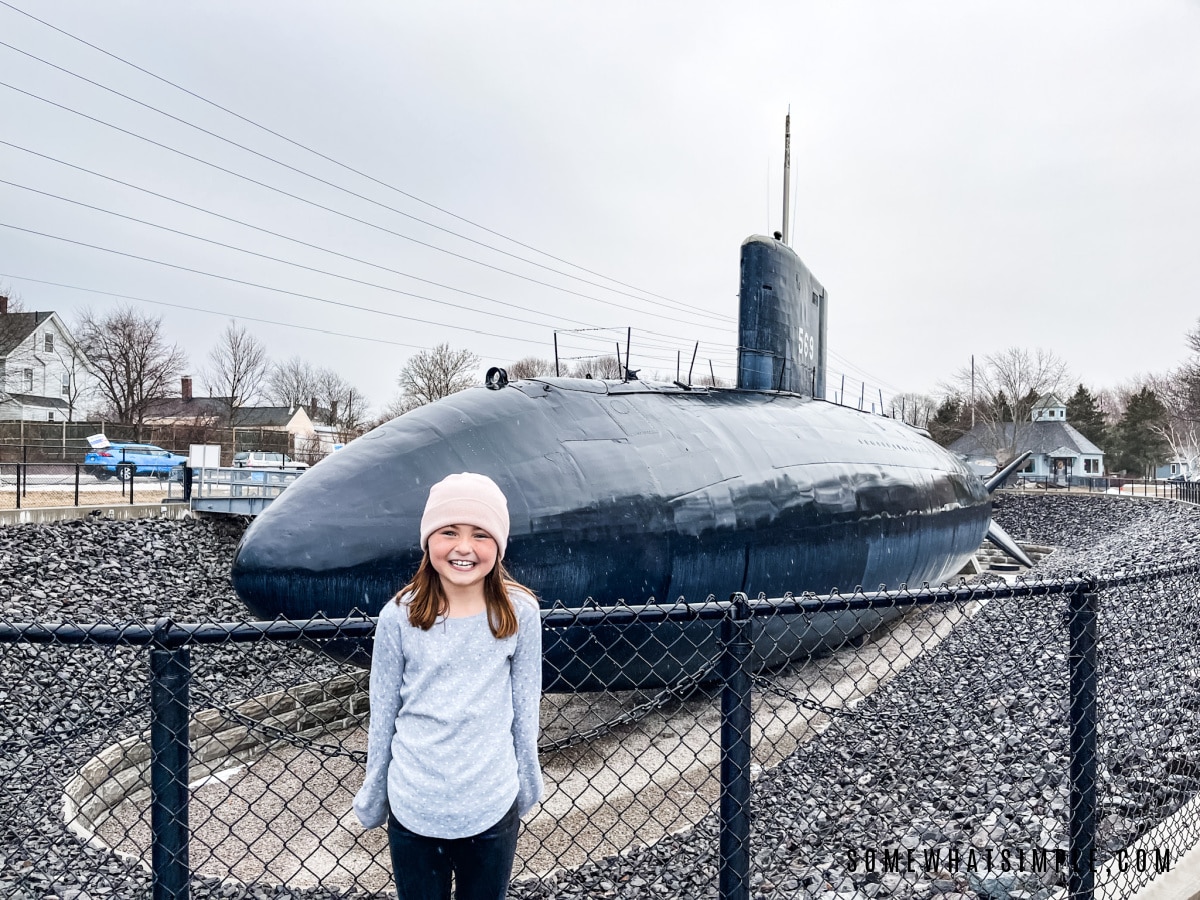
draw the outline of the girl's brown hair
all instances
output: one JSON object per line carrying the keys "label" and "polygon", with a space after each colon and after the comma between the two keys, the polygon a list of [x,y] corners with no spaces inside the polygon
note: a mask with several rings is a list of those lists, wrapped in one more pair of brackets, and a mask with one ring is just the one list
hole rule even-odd
{"label": "girl's brown hair", "polygon": [[[448,606],[439,575],[434,568],[426,551],[412,580],[397,593],[394,599],[398,605],[405,596],[408,600],[408,614],[410,625],[429,631],[439,617],[447,614]],[[511,587],[532,595],[531,591],[512,578],[498,558],[495,565],[485,577],[483,587],[489,626],[495,638],[503,639],[518,633],[518,620],[515,608],[508,592]]]}

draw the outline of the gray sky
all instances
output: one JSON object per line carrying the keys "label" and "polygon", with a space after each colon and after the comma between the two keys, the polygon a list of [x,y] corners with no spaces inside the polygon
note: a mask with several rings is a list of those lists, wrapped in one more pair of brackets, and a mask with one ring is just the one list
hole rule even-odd
{"label": "gray sky", "polygon": [[[350,334],[345,338],[247,320],[276,359],[296,354],[341,372],[379,408],[394,394],[398,368],[415,349],[446,341],[500,365],[529,354],[552,357],[552,330],[605,325],[616,330],[561,337],[563,357],[606,351],[632,326],[633,366],[674,376],[677,350],[732,374],[739,246],[745,237],[781,226],[782,124],[789,103],[793,114],[794,247],[830,292],[830,381],[865,379],[871,392],[927,391],[976,356],[1016,345],[1052,347],[1084,382],[1099,389],[1178,364],[1187,354],[1183,336],[1200,314],[1194,287],[1200,280],[1200,2],[795,3],[520,3],[116,2],[3,0],[0,40],[362,196],[353,197],[0,46],[0,81],[303,198],[294,199],[0,86],[1,140],[312,245],[304,247],[0,144],[0,179],[346,277],[301,270],[0,184],[0,222],[274,288],[269,291],[0,227],[0,279],[36,309],[104,309],[116,299],[27,280],[39,279],[212,311],[134,304],[162,315],[169,337],[185,347],[196,372],[231,314]],[[13,11],[8,3],[373,178],[373,182],[287,143]],[[282,290],[385,312],[357,311]]]}

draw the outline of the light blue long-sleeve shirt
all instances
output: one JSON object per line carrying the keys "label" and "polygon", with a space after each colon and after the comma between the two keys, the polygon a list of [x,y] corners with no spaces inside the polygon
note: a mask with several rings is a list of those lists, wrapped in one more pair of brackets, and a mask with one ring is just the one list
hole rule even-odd
{"label": "light blue long-sleeve shirt", "polygon": [[352,806],[365,828],[385,824],[389,807],[398,821],[414,833],[436,838],[460,838],[480,833],[499,821],[515,801],[522,816],[542,798],[543,781],[537,754],[541,689],[541,625],[536,600],[524,591],[509,589],[520,624],[516,635],[499,641],[491,634],[486,612],[472,617],[440,619],[426,632],[409,624],[407,605],[389,600],[380,613],[375,637],[370,678],[370,718],[366,775]]}

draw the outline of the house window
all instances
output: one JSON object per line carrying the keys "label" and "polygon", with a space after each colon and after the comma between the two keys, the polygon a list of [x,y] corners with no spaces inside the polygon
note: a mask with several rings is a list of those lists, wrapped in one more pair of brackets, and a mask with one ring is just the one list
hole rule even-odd
{"label": "house window", "polygon": [[54,338],[52,333],[48,332],[44,336],[44,348],[45,352],[53,352],[54,348]]}
{"label": "house window", "polygon": [[54,411],[49,411],[48,414],[48,421],[50,422],[54,422],[55,420],[55,415]]}
{"label": "house window", "polygon": [[69,373],[63,373],[61,377],[61,396],[66,397],[70,396],[71,377]]}
{"label": "house window", "polygon": [[25,368],[23,372],[24,391],[27,393],[31,393],[33,389],[33,368]]}
{"label": "house window", "polygon": [[1085,458],[1084,465],[1085,474],[1094,474],[1098,475],[1100,471],[1100,461],[1097,459]]}

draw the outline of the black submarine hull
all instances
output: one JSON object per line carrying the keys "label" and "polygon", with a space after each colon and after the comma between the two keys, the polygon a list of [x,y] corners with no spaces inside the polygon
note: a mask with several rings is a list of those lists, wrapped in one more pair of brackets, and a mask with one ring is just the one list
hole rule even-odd
{"label": "black submarine hull", "polygon": [[[246,606],[262,618],[375,613],[412,574],[420,558],[419,520],[430,485],[452,472],[473,471],[491,475],[510,499],[511,531],[505,564],[539,595],[543,606],[696,601],[741,590],[753,596],[937,582],[952,576],[978,547],[988,528],[991,501],[980,479],[951,454],[903,423],[791,393],[565,379],[516,382],[500,390],[470,389],[382,425],[307,472],[252,523],[238,548],[231,578]],[[696,673],[716,657],[717,635],[708,622],[551,629],[544,634],[544,683],[547,690],[654,688]],[[769,666],[841,645],[884,623],[891,615],[861,612],[769,617],[755,624],[755,661]],[[366,665],[368,647],[347,644],[339,648],[345,658]]]}

